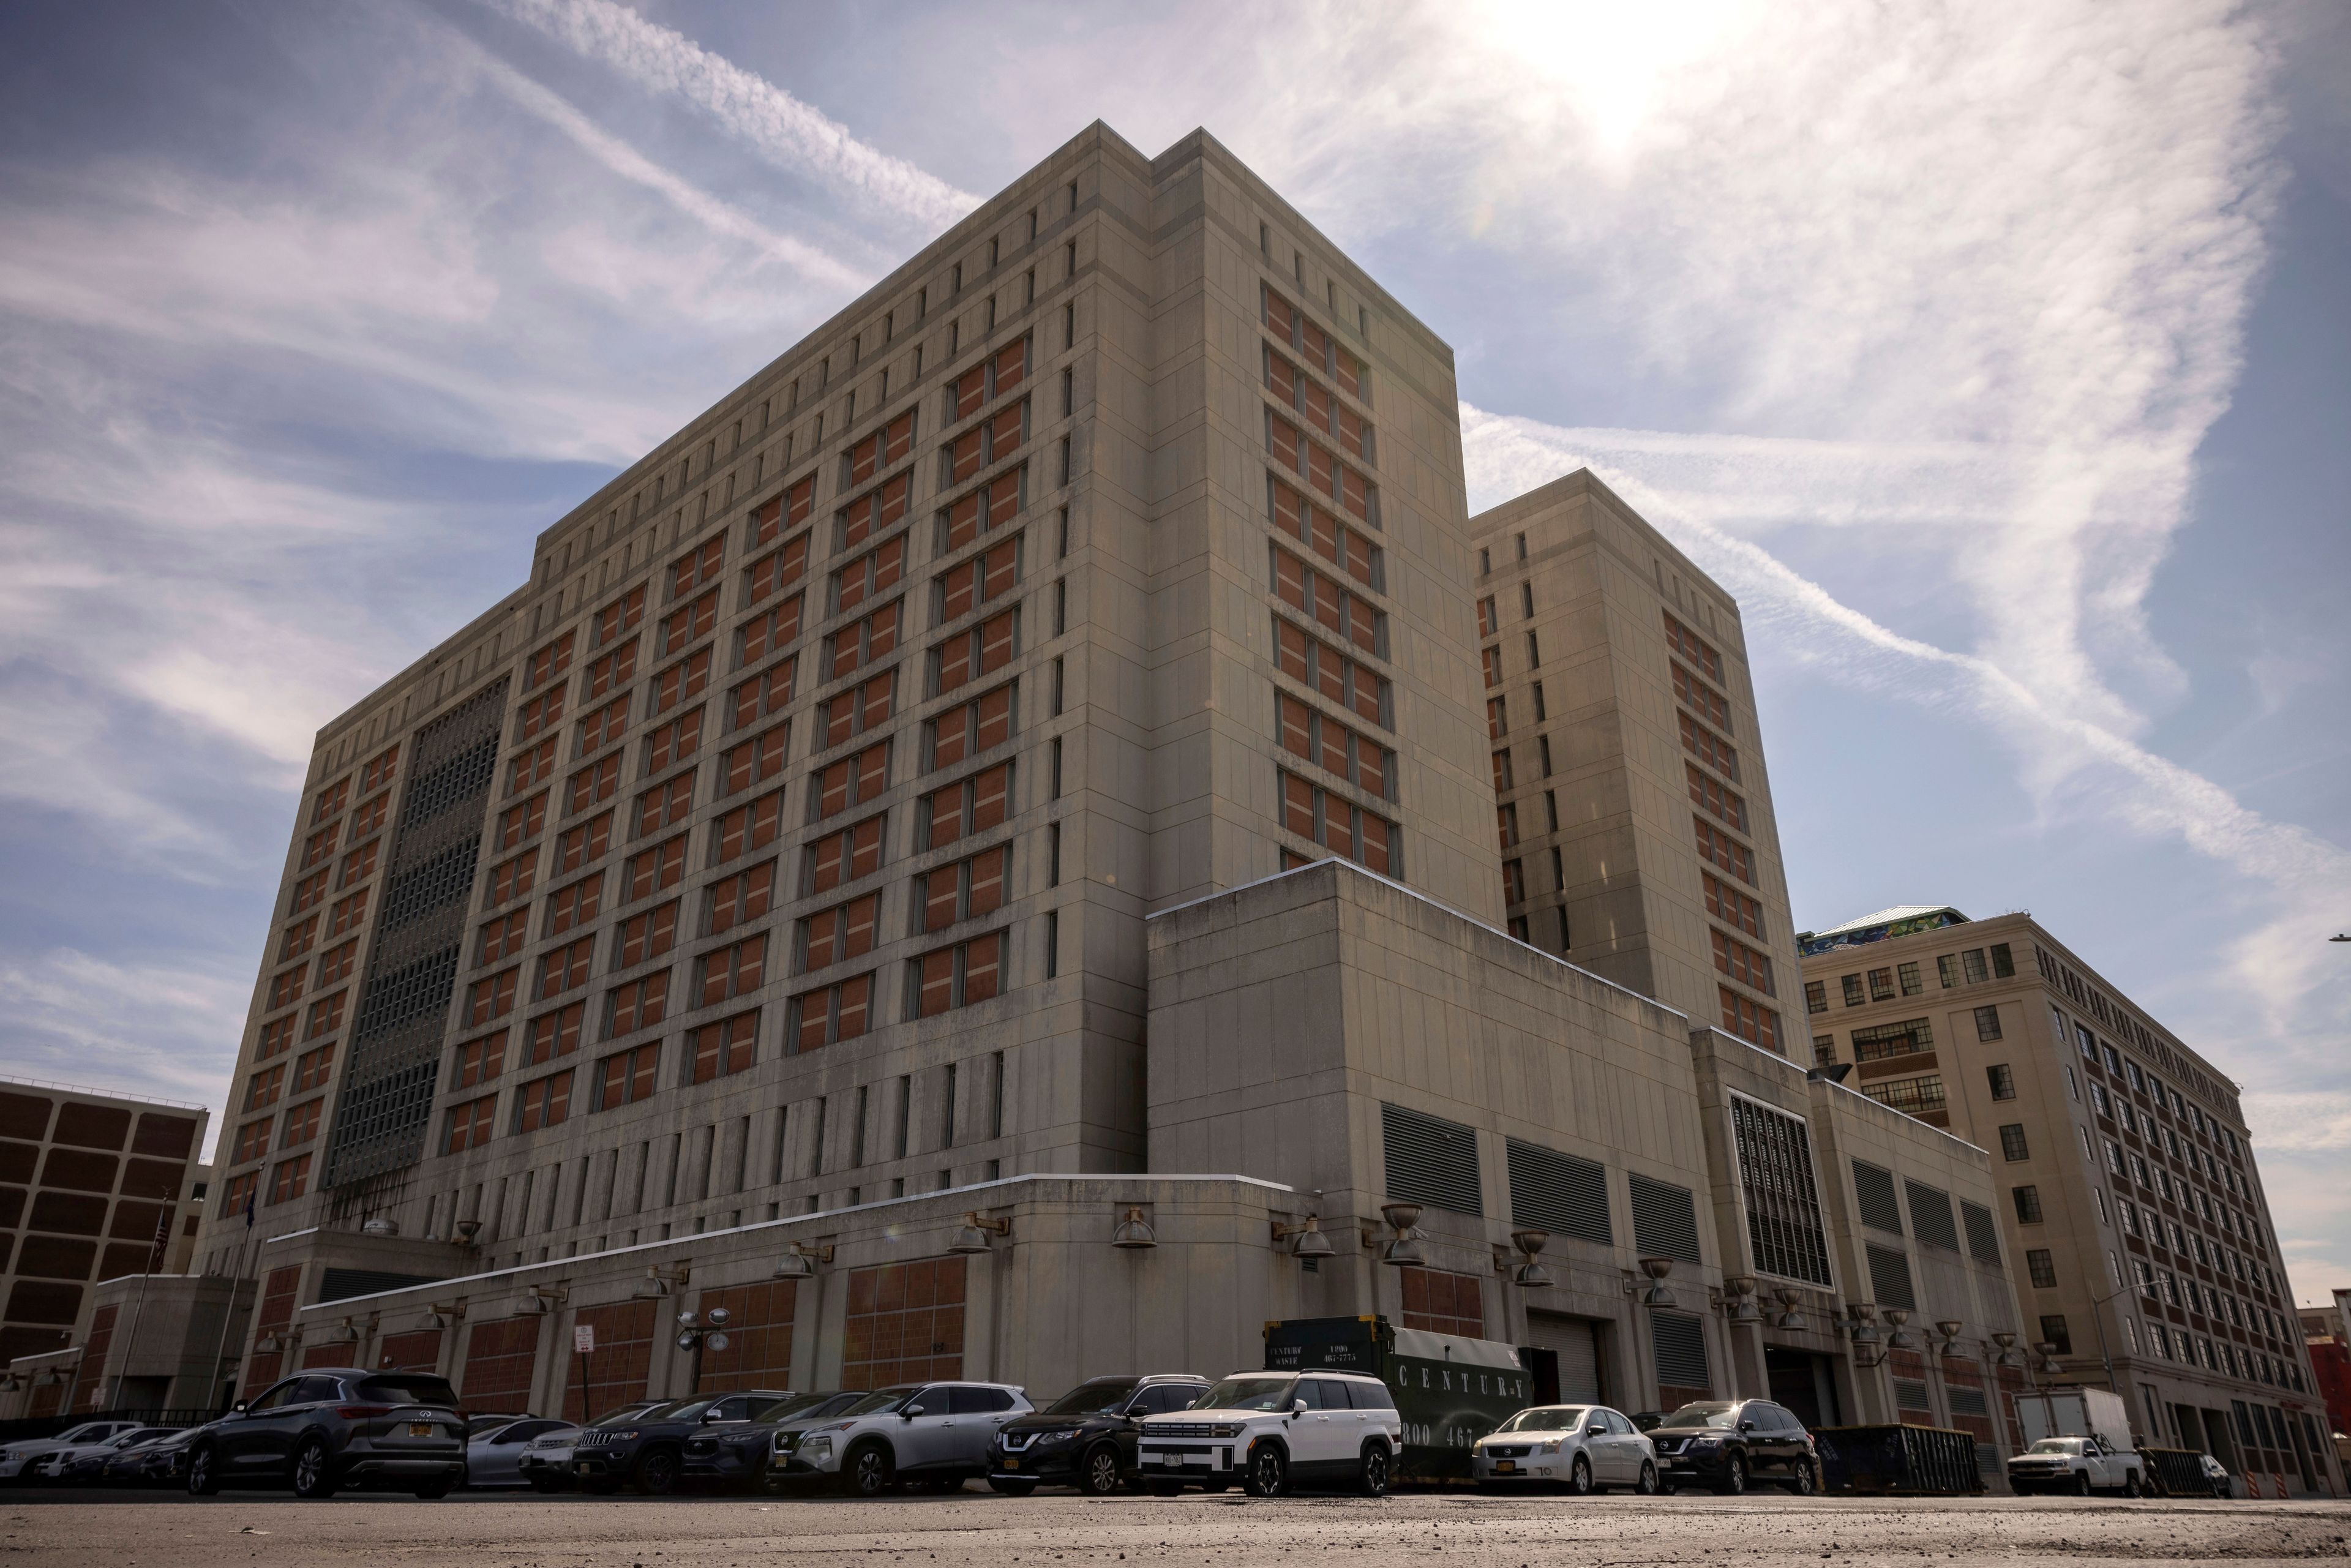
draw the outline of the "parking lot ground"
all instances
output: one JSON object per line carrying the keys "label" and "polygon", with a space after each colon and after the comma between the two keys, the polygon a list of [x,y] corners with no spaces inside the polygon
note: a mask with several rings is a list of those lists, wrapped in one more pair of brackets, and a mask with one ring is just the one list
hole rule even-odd
{"label": "parking lot ground", "polygon": [[1233,1496],[1089,1500],[1050,1494],[1019,1500],[973,1492],[875,1501],[685,1498],[636,1500],[460,1495],[437,1503],[355,1496],[320,1504],[256,1493],[194,1501],[168,1494],[0,1493],[0,1554],[56,1568],[82,1564],[161,1568],[308,1568],[335,1563],[460,1563],[479,1568],[705,1568],[780,1563],[810,1568],[1161,1568],[1171,1565],[1465,1568],[1717,1568],[1774,1563],[1831,1568],[1918,1568],[1937,1561],[2064,1563],[2283,1561],[2351,1556],[2351,1503],[2094,1500],[1797,1499],[1761,1492],[1743,1498],[1494,1499],[1459,1494],[1251,1500]]}

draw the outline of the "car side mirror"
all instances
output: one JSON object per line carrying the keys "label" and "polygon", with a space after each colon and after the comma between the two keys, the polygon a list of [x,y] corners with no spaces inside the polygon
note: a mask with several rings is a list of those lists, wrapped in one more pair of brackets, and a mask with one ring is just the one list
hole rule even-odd
{"label": "car side mirror", "polygon": [[1302,1399],[1294,1399],[1291,1413],[1292,1416],[1307,1414],[1309,1406],[1306,1402]]}
{"label": "car side mirror", "polygon": [[909,1420],[925,1414],[925,1407],[918,1404],[906,1406],[902,1410],[902,1417]]}
{"label": "car side mirror", "polygon": [[1595,1423],[1585,1427],[1585,1434],[1589,1436],[1598,1436],[1606,1435],[1607,1429],[1604,1424]]}
{"label": "car side mirror", "polygon": [[1742,1420],[1738,1423],[1738,1430],[1743,1433],[1754,1431],[1756,1424],[1751,1420]]}
{"label": "car side mirror", "polygon": [[248,1407],[246,1401],[239,1400],[233,1405],[231,1413],[240,1415],[246,1413]]}

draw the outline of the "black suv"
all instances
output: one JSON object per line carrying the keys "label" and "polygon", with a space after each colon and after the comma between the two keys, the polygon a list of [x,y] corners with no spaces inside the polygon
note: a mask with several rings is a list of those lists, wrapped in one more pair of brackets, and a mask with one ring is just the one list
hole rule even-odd
{"label": "black suv", "polygon": [[866,1396],[864,1391],[808,1394],[779,1401],[755,1414],[747,1423],[689,1437],[684,1445],[682,1474],[688,1479],[717,1482],[733,1489],[759,1489],[767,1483],[768,1460],[778,1431],[789,1424],[817,1422],[841,1413]]}
{"label": "black suv", "polygon": [[1005,1424],[987,1451],[989,1486],[1000,1494],[1025,1495],[1041,1484],[1068,1485],[1094,1495],[1106,1495],[1139,1480],[1135,1454],[1139,1417],[1187,1409],[1211,1385],[1196,1374],[1104,1376],[1088,1381],[1043,1409],[1022,1415]]}
{"label": "black suv", "polygon": [[1650,1431],[1666,1489],[1701,1485],[1728,1496],[1744,1492],[1751,1480],[1782,1481],[1800,1496],[1818,1490],[1819,1476],[1813,1441],[1801,1421],[1783,1407],[1765,1399],[1739,1401],[1698,1401],[1684,1405]]}
{"label": "black suv", "polygon": [[302,1499],[325,1499],[345,1485],[371,1485],[413,1491],[418,1498],[439,1499],[463,1481],[465,1467],[465,1425],[449,1382],[433,1374],[373,1372],[354,1368],[319,1368],[285,1379],[199,1431],[191,1442],[184,1473],[189,1494],[206,1497],[226,1489],[287,1487]]}
{"label": "black suv", "polygon": [[624,1424],[593,1427],[580,1433],[573,1452],[573,1473],[580,1485],[595,1495],[609,1495],[625,1482],[643,1495],[664,1495],[673,1490],[680,1475],[684,1442],[716,1426],[741,1426],[776,1404],[793,1397],[790,1390],[757,1390],[712,1397],[674,1401],[650,1408]]}

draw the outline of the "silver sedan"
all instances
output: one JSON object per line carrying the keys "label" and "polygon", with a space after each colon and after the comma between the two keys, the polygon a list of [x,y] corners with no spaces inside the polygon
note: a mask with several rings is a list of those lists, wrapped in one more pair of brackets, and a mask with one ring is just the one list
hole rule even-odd
{"label": "silver sedan", "polygon": [[1578,1495],[1619,1486],[1646,1495],[1657,1490],[1657,1469],[1652,1441],[1618,1411],[1601,1406],[1564,1405],[1531,1407],[1517,1413],[1472,1446],[1472,1475],[1482,1490],[1498,1491],[1523,1487],[1562,1489]]}
{"label": "silver sedan", "polygon": [[517,1487],[530,1484],[530,1479],[522,1473],[518,1461],[534,1441],[559,1432],[576,1430],[570,1422],[539,1417],[524,1417],[477,1431],[467,1439],[466,1485],[471,1488]]}

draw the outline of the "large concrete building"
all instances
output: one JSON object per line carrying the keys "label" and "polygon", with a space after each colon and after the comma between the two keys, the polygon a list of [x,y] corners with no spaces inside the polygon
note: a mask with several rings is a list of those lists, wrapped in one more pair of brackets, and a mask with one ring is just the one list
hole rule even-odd
{"label": "large concrete building", "polygon": [[[1997,1205],[2028,1322],[2069,1378],[2112,1388],[2131,1402],[2142,1440],[2199,1448],[2292,1496],[2335,1490],[2323,1401],[2304,1342],[2235,1084],[2023,913],[1972,921],[1949,906],[1895,907],[1802,938],[1814,1061],[1850,1069],[1861,1092],[1996,1152],[2003,1199]],[[1879,1228],[1894,1234],[1902,1217],[1888,1207]]]}
{"label": "large concrete building", "polygon": [[[588,1410],[694,1375],[659,1326],[669,1308],[726,1304],[742,1331],[704,1383],[852,1386],[961,1372],[1055,1388],[1120,1367],[1255,1365],[1267,1317],[1360,1313],[1523,1346],[1538,1388],[1648,1409],[1700,1393],[1771,1393],[1815,1421],[1930,1417],[2007,1447],[1996,1393],[2020,1377],[2013,1291],[1988,1228],[1879,1244],[1855,1228],[1879,1177],[1973,1216],[1994,1201],[1985,1152],[1810,1074],[1779,1038],[1769,965],[1792,963],[1767,795],[1744,823],[1746,900],[1643,847],[1634,881],[1594,864],[1590,945],[1511,941],[1495,841],[1494,749],[1481,736],[1479,550],[1467,516],[1451,350],[1204,132],[1151,159],[1094,126],[543,534],[529,582],[321,732],[230,1099],[217,1214],[184,1295],[242,1308],[240,1384],[323,1363],[439,1367],[474,1405]],[[1521,507],[1533,560],[1574,554],[1564,497],[1590,496],[1661,597],[1594,620],[1565,580],[1537,584],[1543,608],[1580,616],[1577,719],[1614,701],[1655,743],[1590,753],[1560,785],[1562,818],[1667,834],[1680,778],[1676,700],[1759,757],[1734,605],[1583,474]],[[1713,978],[1725,926],[1753,936],[1730,991]]]}
{"label": "large concrete building", "polygon": [[1506,903],[1512,934],[1753,1043],[1788,1054],[1781,992],[1797,970],[1792,927],[1741,619],[1734,601],[1587,470],[1581,470],[1473,517],[1481,659]]}

